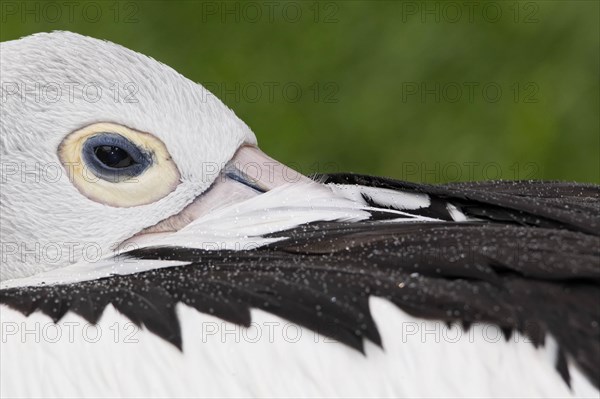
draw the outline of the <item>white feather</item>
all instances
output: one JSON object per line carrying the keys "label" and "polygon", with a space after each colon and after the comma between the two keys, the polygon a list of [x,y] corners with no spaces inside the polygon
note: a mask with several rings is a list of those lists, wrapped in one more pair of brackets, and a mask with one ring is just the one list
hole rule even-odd
{"label": "white feather", "polygon": [[[222,250],[226,249],[241,250],[256,248],[285,238],[265,238],[264,235],[292,228],[302,224],[318,221],[359,221],[370,217],[364,206],[336,195],[327,187],[316,183],[281,186],[261,195],[217,210],[197,219],[176,233],[151,235],[139,241],[132,240],[124,249],[140,248],[154,246],[179,246],[209,250]],[[158,268],[184,265],[184,262],[146,260],[133,260],[119,254],[111,255],[94,262],[81,262],[23,278],[8,280],[0,283],[0,289],[16,287],[72,283],[92,280],[109,276],[131,274]]]}
{"label": "white feather", "polygon": [[453,219],[455,221],[462,222],[460,221],[474,220],[478,220],[474,218],[467,218],[467,216],[455,206],[452,204],[448,203],[446,207],[450,215]]}
{"label": "white feather", "polygon": [[138,329],[111,307],[107,308],[97,328],[92,327],[76,315],[68,314],[56,327],[48,317],[36,313],[27,317],[5,307],[0,307],[2,338],[0,342],[0,397],[349,397],[581,397],[598,398],[598,390],[590,385],[575,367],[571,367],[573,390],[569,389],[548,359],[547,348],[536,349],[519,333],[506,342],[497,327],[475,324],[469,333],[457,327],[447,328],[445,324],[411,317],[383,299],[371,298],[370,306],[382,337],[384,350],[367,341],[365,355],[285,320],[258,310],[252,310],[253,325],[248,329],[236,326],[182,305],[178,307],[183,336],[183,352],[143,329]]}
{"label": "white feather", "polygon": [[367,204],[362,195],[370,197],[373,201],[384,207],[388,206],[401,210],[413,210],[428,207],[431,203],[429,195],[420,193],[411,193],[388,189],[355,185],[327,184],[338,194],[356,202]]}

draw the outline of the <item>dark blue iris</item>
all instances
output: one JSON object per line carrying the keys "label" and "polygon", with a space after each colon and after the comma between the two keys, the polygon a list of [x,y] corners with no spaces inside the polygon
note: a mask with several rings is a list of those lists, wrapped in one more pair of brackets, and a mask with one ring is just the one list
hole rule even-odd
{"label": "dark blue iris", "polygon": [[116,182],[141,175],[152,163],[152,159],[151,155],[143,151],[130,141],[121,135],[106,132],[95,135],[86,140],[83,146],[83,160],[94,175],[107,181]]}

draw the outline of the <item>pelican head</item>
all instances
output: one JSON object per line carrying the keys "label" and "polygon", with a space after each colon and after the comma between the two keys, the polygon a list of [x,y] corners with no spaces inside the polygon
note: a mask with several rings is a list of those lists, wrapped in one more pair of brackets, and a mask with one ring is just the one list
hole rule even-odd
{"label": "pelican head", "polygon": [[[171,68],[153,59],[112,43],[67,32],[37,34],[1,44],[0,72],[2,88],[0,136],[2,169],[1,196],[1,217],[2,257],[0,281],[28,276],[110,252],[127,240],[142,234],[175,231],[201,215],[225,204],[255,196],[281,183],[281,166],[258,150],[255,135],[231,110],[203,87],[184,77]],[[276,172],[253,179],[243,172],[243,166],[250,163]]]}

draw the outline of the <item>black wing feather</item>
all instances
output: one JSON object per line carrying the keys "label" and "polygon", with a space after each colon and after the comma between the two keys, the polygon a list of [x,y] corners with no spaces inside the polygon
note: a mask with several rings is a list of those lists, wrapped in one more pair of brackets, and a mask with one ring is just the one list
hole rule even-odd
{"label": "black wing feather", "polygon": [[128,252],[130,258],[187,261],[189,265],[152,270],[140,273],[66,285],[15,288],[0,291],[0,302],[27,314],[38,309],[58,321],[69,309],[91,322],[97,321],[105,307],[111,304],[138,325],[143,326],[181,348],[181,334],[174,308],[180,302],[239,325],[250,326],[250,308],[263,309],[363,351],[364,338],[381,345],[381,338],[369,311],[368,300],[372,295],[386,298],[413,316],[469,326],[480,321],[498,325],[508,339],[515,330],[529,337],[535,345],[542,345],[547,333],[551,333],[561,347],[556,368],[569,383],[567,359],[573,360],[596,386],[600,386],[600,239],[597,234],[597,186],[552,183],[547,186],[531,183],[477,183],[431,186],[353,175],[328,176],[329,182],[360,184],[423,193],[461,207],[464,212],[486,217],[483,223],[380,221],[314,223],[272,235],[287,238],[264,247],[246,251],[207,251],[178,247],[146,248]]}
{"label": "black wing feather", "polygon": [[451,203],[468,215],[496,222],[505,222],[533,226],[568,229],[595,235],[600,235],[600,185],[563,182],[519,181],[502,181],[459,183],[443,185],[432,185],[399,181],[386,178],[352,174],[334,174],[320,176],[318,180],[326,183],[359,185],[428,194],[436,204],[438,199]]}

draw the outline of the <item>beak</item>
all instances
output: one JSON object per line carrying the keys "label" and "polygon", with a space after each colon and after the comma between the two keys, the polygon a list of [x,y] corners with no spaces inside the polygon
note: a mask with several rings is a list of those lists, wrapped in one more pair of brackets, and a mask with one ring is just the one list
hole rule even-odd
{"label": "beak", "polygon": [[252,198],[285,184],[304,183],[312,183],[311,179],[271,158],[254,146],[244,145],[238,149],[234,156],[221,171],[215,181],[207,191],[199,196],[179,213],[168,218],[155,225],[145,229],[121,244],[119,248],[123,248],[128,244],[142,244],[151,239],[155,239],[159,235],[172,233],[181,229],[197,219],[214,211]]}
{"label": "beak", "polygon": [[312,181],[309,178],[269,157],[256,147],[247,145],[240,148],[229,163],[225,167],[221,173],[220,183],[225,182],[226,184],[234,181],[254,190],[259,193],[263,193],[285,184],[294,183],[308,183]]}

